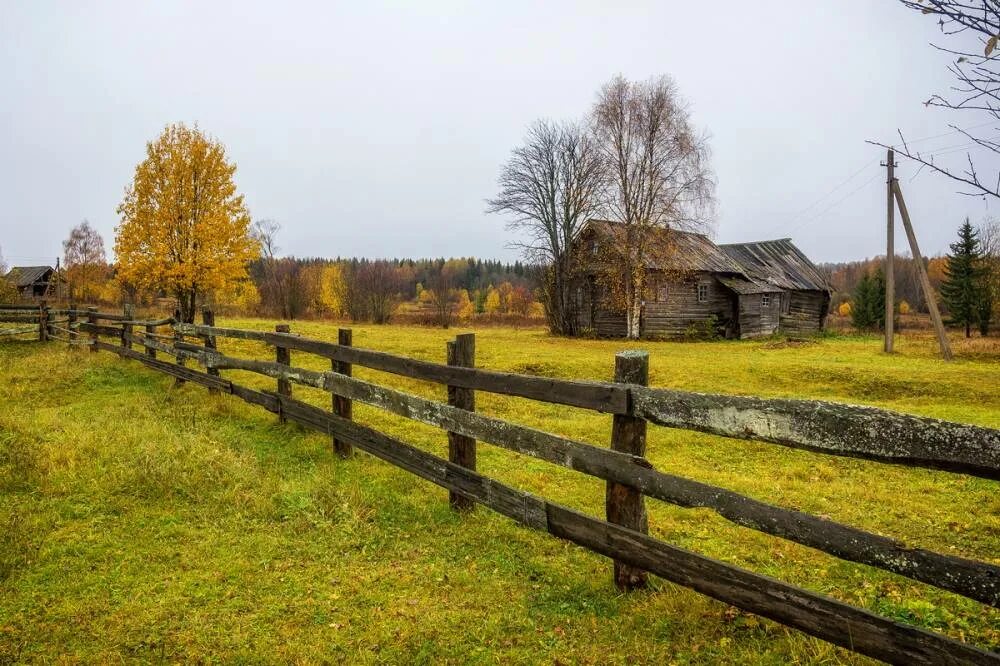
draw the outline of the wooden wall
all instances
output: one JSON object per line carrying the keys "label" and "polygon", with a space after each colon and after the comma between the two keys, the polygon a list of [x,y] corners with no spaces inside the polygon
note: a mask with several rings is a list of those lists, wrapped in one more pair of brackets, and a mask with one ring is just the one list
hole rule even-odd
{"label": "wooden wall", "polygon": [[[703,272],[684,280],[668,280],[665,301],[658,286],[664,278],[653,274],[642,317],[642,336],[646,338],[682,338],[690,327],[702,324],[714,315],[728,336],[747,338],[771,335],[779,330],[794,335],[815,333],[823,329],[829,302],[828,294],[820,291],[775,292],[770,294],[770,304],[764,308],[761,294],[737,295],[717,281],[712,273]],[[591,332],[601,337],[624,337],[626,332],[625,316],[606,307],[601,288],[591,275],[575,280],[573,293],[577,306],[577,324],[579,332]],[[706,302],[698,302],[698,284],[707,285],[708,293]]]}
{"label": "wooden wall", "polygon": [[824,329],[829,303],[829,296],[826,292],[818,291],[793,291],[786,294],[789,299],[789,306],[786,313],[781,316],[781,330],[790,334],[812,334]]}
{"label": "wooden wall", "polygon": [[[659,300],[662,296],[655,287],[656,281],[663,278],[654,278],[654,287],[646,301],[642,331],[644,337],[655,338],[665,338],[680,337],[693,325],[702,324],[714,315],[718,320],[720,326],[734,320],[735,296],[709,273],[700,273],[687,280],[672,280],[667,282],[666,301]],[[698,302],[698,284],[704,284],[708,287],[707,301]]]}
{"label": "wooden wall", "polygon": [[771,335],[778,329],[780,323],[781,307],[781,298],[787,295],[779,293],[768,294],[770,301],[767,307],[763,305],[763,293],[739,295],[739,335],[740,339]]}

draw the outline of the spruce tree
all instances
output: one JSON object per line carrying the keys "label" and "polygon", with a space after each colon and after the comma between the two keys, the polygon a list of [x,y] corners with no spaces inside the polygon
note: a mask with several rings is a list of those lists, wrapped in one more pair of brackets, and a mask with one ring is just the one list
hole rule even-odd
{"label": "spruce tree", "polygon": [[967,219],[959,229],[958,240],[950,245],[951,253],[947,255],[947,261],[944,271],[944,280],[941,286],[941,296],[949,308],[950,316],[949,323],[964,326],[966,338],[971,337],[971,329],[979,320],[984,294],[982,257],[978,234]]}

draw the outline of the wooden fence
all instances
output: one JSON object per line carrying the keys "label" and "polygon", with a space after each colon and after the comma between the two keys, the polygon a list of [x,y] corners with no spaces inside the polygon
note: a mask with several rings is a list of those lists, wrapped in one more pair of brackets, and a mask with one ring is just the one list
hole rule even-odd
{"label": "wooden fence", "polygon": [[[353,446],[449,490],[451,506],[462,512],[479,503],[526,525],[582,546],[614,560],[614,582],[623,590],[644,586],[647,572],[846,648],[893,663],[918,664],[959,663],[1000,664],[999,654],[884,617],[825,596],[669,544],[648,535],[645,496],[683,507],[707,507],[735,524],[814,548],[837,557],[896,573],[1000,609],[1000,566],[909,546],[895,540],[813,515],[776,506],[725,489],[655,470],[644,457],[647,423],[903,465],[946,470],[1000,480],[1000,430],[907,415],[874,408],[813,401],[712,395],[647,387],[648,357],[643,351],[617,354],[614,382],[570,381],[476,369],[474,335],[461,335],[448,344],[446,365],[351,346],[351,330],[341,329],[336,343],[298,336],[281,324],[273,332],[217,327],[211,311],[203,311],[203,325],[176,323],[174,319],[138,320],[131,314],[100,313],[95,310],[0,307],[0,321],[33,319],[38,338],[87,345],[92,352],[107,351],[216,392],[233,395],[277,414],[282,421],[290,421],[329,435],[337,455],[350,456]],[[607,483],[605,521],[503,484],[476,471],[477,440],[585,473]],[[611,449],[605,449],[475,412],[476,390],[609,413],[613,419]],[[352,420],[353,400],[442,429],[448,432],[449,458],[443,459]],[[448,386],[447,404],[352,377],[354,365]],[[274,360],[252,360],[225,355],[218,347],[218,338],[258,341],[275,348]],[[276,391],[261,391],[237,384],[221,376],[223,370],[252,371],[276,380]],[[293,398],[295,384],[323,389],[333,395],[329,411]],[[332,370],[323,372],[292,366],[291,351],[308,353],[330,360]],[[184,365],[195,361],[204,371]]]}

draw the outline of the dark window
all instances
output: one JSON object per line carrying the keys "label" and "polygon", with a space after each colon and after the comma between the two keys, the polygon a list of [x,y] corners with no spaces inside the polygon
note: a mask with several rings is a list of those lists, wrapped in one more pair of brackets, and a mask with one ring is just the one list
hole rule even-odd
{"label": "dark window", "polygon": [[709,288],[708,284],[701,283],[697,285],[697,299],[699,303],[704,303],[708,302]]}
{"label": "dark window", "polygon": [[770,306],[770,296],[769,294],[765,294],[763,295],[762,296],[761,303],[762,307],[766,307],[765,308]]}

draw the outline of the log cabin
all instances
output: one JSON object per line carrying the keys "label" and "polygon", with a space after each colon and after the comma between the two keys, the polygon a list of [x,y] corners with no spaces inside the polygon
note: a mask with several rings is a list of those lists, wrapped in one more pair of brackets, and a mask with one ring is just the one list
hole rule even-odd
{"label": "log cabin", "polygon": [[[717,245],[705,235],[671,229],[654,231],[653,248],[646,260],[647,282],[640,318],[640,334],[646,338],[671,338],[710,332],[729,338],[752,338],[781,332],[796,335],[816,333],[823,329],[830,302],[830,287],[819,269],[788,239],[736,244]],[[591,220],[586,224],[577,241],[581,268],[572,282],[577,331],[605,337],[624,337],[626,332],[625,313],[615,307],[601,278],[603,262],[602,243],[620,243],[623,225],[603,220]]]}

